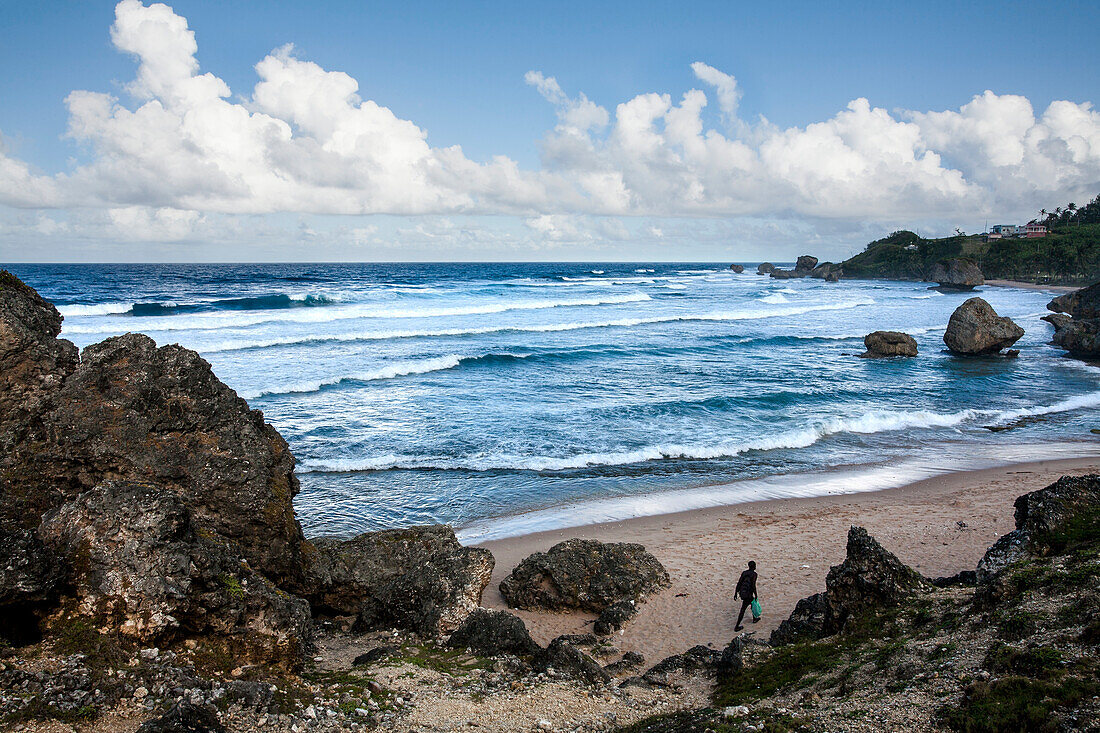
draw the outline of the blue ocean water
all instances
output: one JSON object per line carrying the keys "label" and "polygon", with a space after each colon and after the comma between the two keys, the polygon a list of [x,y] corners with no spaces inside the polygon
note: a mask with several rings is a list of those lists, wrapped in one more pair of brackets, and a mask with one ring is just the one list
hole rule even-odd
{"label": "blue ocean water", "polygon": [[[293,448],[303,489],[295,502],[307,534],[340,534],[415,523],[448,522],[472,538],[774,495],[861,490],[902,479],[906,469],[925,471],[1071,454],[1098,455],[1095,407],[1100,404],[1100,369],[1066,358],[1048,343],[1052,328],[1040,320],[1050,293],[983,286],[979,294],[1026,329],[1019,359],[954,357],[943,350],[942,334],[952,310],[969,295],[939,293],[918,282],[776,280],[711,264],[567,264],[14,265],[8,267],[58,306],[65,318],[62,336],[82,346],[128,331],[145,332],[161,344],[178,343],[200,352],[218,375],[279,429]],[[879,328],[914,334],[921,353],[917,359],[859,360],[863,335]]]}

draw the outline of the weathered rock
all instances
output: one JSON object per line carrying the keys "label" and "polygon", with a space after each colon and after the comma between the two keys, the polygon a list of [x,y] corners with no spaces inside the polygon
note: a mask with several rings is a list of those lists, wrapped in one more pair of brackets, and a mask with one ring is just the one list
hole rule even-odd
{"label": "weathered rock", "polygon": [[808,272],[814,269],[818,263],[818,258],[807,255],[797,257],[795,271],[804,271]]}
{"label": "weathered rock", "polygon": [[220,722],[216,713],[213,709],[203,706],[194,705],[185,701],[177,704],[163,715],[145,722],[137,729],[137,733],[225,733],[225,728]]}
{"label": "weathered rock", "polygon": [[643,655],[637,652],[628,651],[622,655],[621,659],[617,661],[604,666],[605,671],[612,675],[617,675],[637,669],[643,664],[645,660]]}
{"label": "weathered rock", "polygon": [[166,644],[181,638],[203,638],[247,662],[276,663],[292,669],[300,665],[312,631],[307,602],[280,591],[239,557],[233,548],[201,526],[179,496],[167,489],[133,482],[107,481],[46,515],[39,531],[44,545],[73,568],[70,584],[78,602],[74,611],[91,619],[96,624],[150,644]]}
{"label": "weathered rock", "polygon": [[976,585],[977,581],[977,576],[975,571],[971,570],[964,570],[952,576],[943,576],[935,578],[931,582],[936,588],[959,587],[968,587]]}
{"label": "weathered rock", "polygon": [[744,668],[743,653],[743,642],[741,637],[734,637],[723,651],[716,667],[716,678],[719,683],[730,680],[739,675]]}
{"label": "weathered rock", "polygon": [[533,554],[521,562],[500,584],[501,593],[508,604],[515,608],[557,610],[578,609],[599,613],[616,602],[637,599],[670,585],[668,573],[658,560],[640,544],[624,543],[604,543],[594,540],[571,539],[553,546],[548,552]]}
{"label": "weathered rock", "polygon": [[775,267],[771,262],[765,262],[758,265],[757,274],[762,275],[768,274],[773,271]]}
{"label": "weathered rock", "polygon": [[1076,319],[1100,319],[1100,282],[1081,289],[1056,297],[1048,304],[1047,308],[1056,313],[1064,313]]}
{"label": "weathered rock", "polygon": [[801,270],[784,270],[776,268],[769,272],[770,277],[776,279],[794,279],[803,278],[808,276],[808,271]]}
{"label": "weathered rock", "polygon": [[473,611],[451,635],[447,645],[457,648],[471,648],[475,653],[485,656],[499,656],[505,654],[512,654],[518,656],[532,656],[540,652],[540,648],[530,635],[522,619],[508,612],[480,608]]}
{"label": "weathered rock", "polygon": [[58,596],[64,580],[63,570],[56,558],[44,546],[34,530],[19,526],[0,517],[0,616],[5,620],[0,626],[0,637],[16,644],[37,640],[40,616],[50,607]]}
{"label": "weathered rock", "polygon": [[564,639],[559,638],[552,641],[544,651],[540,653],[537,663],[537,668],[544,671],[552,670],[567,677],[578,680],[590,685],[598,685],[605,684],[611,681],[611,675],[592,657]]}
{"label": "weathered rock", "polygon": [[950,319],[942,340],[952,352],[964,355],[978,355],[995,353],[1011,346],[1024,335],[1024,330],[1007,317],[999,316],[988,302],[979,297],[974,297],[967,300],[956,309]]}
{"label": "weathered rock", "polygon": [[826,576],[826,591],[801,600],[790,617],[782,623],[771,636],[771,643],[775,645],[788,643],[804,638],[820,638],[834,634],[843,629],[849,618],[862,616],[880,609],[895,606],[914,594],[930,589],[930,583],[884,548],[862,528],[853,526],[849,531],[846,557],[843,563],[832,567]]}
{"label": "weathered rock", "polygon": [[600,635],[608,635],[623,628],[627,622],[637,614],[639,610],[634,600],[624,600],[607,607],[596,620],[593,629],[594,633]]}
{"label": "weathered rock", "polygon": [[642,675],[642,680],[652,685],[659,686],[666,686],[670,684],[669,675],[674,673],[710,675],[716,671],[720,664],[724,653],[701,645],[697,645],[683,653],[670,656],[657,663]]}
{"label": "weathered rock", "polygon": [[490,580],[494,562],[491,553],[485,549],[461,547],[449,525],[434,525],[365,533],[349,540],[321,539],[315,542],[316,555],[312,558],[310,599],[316,612],[357,616],[357,628],[361,630],[398,627],[433,636],[450,633],[480,604],[481,593]]}
{"label": "weathered rock", "polygon": [[900,356],[907,357],[914,357],[918,353],[917,344],[914,338],[905,333],[890,331],[876,331],[864,337],[864,341],[867,351],[861,354],[861,358],[876,358]]}
{"label": "weathered rock", "polygon": [[1092,474],[1078,477],[1064,476],[1048,487],[1017,497],[1014,506],[1015,529],[1002,537],[990,548],[977,566],[977,580],[980,584],[989,582],[991,578],[1013,562],[1029,555],[1041,555],[1052,550],[1060,550],[1064,544],[1067,533],[1072,533],[1074,526],[1089,521],[1100,511],[1100,476]]}
{"label": "weathered rock", "polygon": [[735,273],[739,274],[744,272],[744,266],[737,264],[731,264],[729,269]]}
{"label": "weathered rock", "polygon": [[953,258],[935,263],[930,271],[928,279],[938,284],[940,288],[948,290],[970,290],[985,283],[981,270],[975,262],[966,258]]}
{"label": "weathered rock", "polygon": [[1062,328],[1057,327],[1052,339],[1054,344],[1066,350],[1076,357],[1091,359],[1100,358],[1100,318],[1088,319],[1080,319],[1075,318],[1063,323]]}
{"label": "weathered rock", "polygon": [[364,653],[357,655],[352,662],[352,666],[366,666],[374,664],[394,656],[400,653],[400,649],[392,645],[382,645],[373,648]]}
{"label": "weathered rock", "polygon": [[827,273],[824,278],[826,282],[839,282],[840,278],[840,272],[832,271]]}
{"label": "weathered rock", "polygon": [[1056,333],[1062,330],[1071,324],[1072,320],[1070,316],[1059,313],[1052,313],[1041,317],[1041,319],[1051,324],[1054,328]]}

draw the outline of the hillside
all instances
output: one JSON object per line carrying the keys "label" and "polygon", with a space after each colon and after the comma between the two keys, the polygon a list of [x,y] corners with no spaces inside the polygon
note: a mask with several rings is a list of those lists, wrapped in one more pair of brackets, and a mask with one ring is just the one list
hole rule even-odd
{"label": "hillside", "polygon": [[1083,285],[1095,281],[1100,274],[1100,196],[1082,209],[1062,210],[1038,221],[1048,226],[1049,234],[1041,238],[1002,239],[986,242],[981,235],[965,235],[931,239],[923,238],[910,231],[901,230],[868,244],[863,251],[842,263],[844,277],[925,280],[934,264],[943,259],[965,257],[977,262],[986,279],[1003,279],[1049,284]]}

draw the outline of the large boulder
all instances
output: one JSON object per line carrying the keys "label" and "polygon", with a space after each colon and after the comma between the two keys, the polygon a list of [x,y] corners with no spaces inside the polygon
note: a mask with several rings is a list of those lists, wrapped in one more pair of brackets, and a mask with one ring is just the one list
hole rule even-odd
{"label": "large boulder", "polygon": [[449,525],[433,525],[365,533],[349,540],[319,539],[313,543],[316,552],[311,556],[311,588],[309,593],[315,612],[356,616],[358,630],[398,627],[414,631],[427,636],[438,636],[455,630],[480,603],[481,594],[490,579],[494,564],[493,557],[487,549],[461,547]]}
{"label": "large boulder", "polygon": [[863,358],[878,358],[899,356],[908,357],[915,357],[918,353],[917,344],[914,338],[902,332],[886,331],[877,331],[865,336],[864,341],[867,351],[860,355]]}
{"label": "large boulder", "polygon": [[[1068,351],[1073,356],[1092,359],[1100,358],[1100,318],[1086,319],[1074,318],[1061,322],[1061,327],[1055,324],[1056,331],[1052,339],[1054,344]],[[1058,316],[1054,315],[1047,318],[1053,318]]]}
{"label": "large boulder", "polygon": [[1019,496],[1014,503],[1015,529],[1002,537],[988,550],[977,566],[977,581],[984,584],[1007,566],[1029,555],[1040,555],[1061,549],[1085,530],[1097,531],[1096,525],[1100,504],[1100,476],[1094,474],[1077,477],[1064,476],[1054,483],[1042,489]]}
{"label": "large boulder", "polygon": [[951,258],[953,259],[942,260],[934,264],[927,279],[938,284],[940,288],[947,290],[971,290],[975,287],[984,284],[984,277],[978,265],[970,259],[964,258]]}
{"label": "large boulder", "polygon": [[1053,313],[1042,316],[1040,319],[1049,323],[1054,328],[1056,333],[1064,329],[1072,323],[1072,320],[1070,316],[1060,313]]}
{"label": "large boulder", "polygon": [[951,351],[963,355],[978,355],[995,353],[1011,346],[1025,334],[1024,330],[1009,318],[999,316],[988,302],[979,297],[974,297],[967,300],[956,309],[950,318],[942,340]]}
{"label": "large boulder", "polygon": [[896,606],[913,595],[931,589],[931,584],[921,575],[904,564],[894,555],[882,547],[864,528],[853,526],[848,533],[847,552],[844,562],[830,569],[826,578],[826,591],[801,600],[792,615],[773,632],[770,640],[773,645],[784,644],[807,638],[822,638],[842,631],[850,618],[863,617],[881,609]]}
{"label": "large boulder", "polygon": [[758,265],[757,274],[762,275],[768,274],[775,270],[775,266],[769,262],[765,262]]}
{"label": "large boulder", "polygon": [[204,638],[243,662],[280,664],[293,669],[300,665],[310,637],[309,604],[280,590],[243,560],[233,547],[203,528],[188,505],[171,490],[138,482],[106,481],[46,515],[39,530],[44,545],[72,569],[69,584],[77,601],[73,612],[86,617],[101,628],[114,630],[146,644],[168,644],[183,638]]}
{"label": "large boulder", "polygon": [[1047,308],[1056,313],[1063,313],[1077,319],[1095,319],[1100,318],[1100,282],[1081,289],[1056,297],[1048,304]]}
{"label": "large boulder", "polygon": [[802,272],[802,271],[807,272],[811,271],[818,265],[818,258],[807,255],[797,257],[795,270]]}
{"label": "large boulder", "polygon": [[810,270],[809,275],[811,278],[824,279],[828,281],[834,281],[838,280],[843,271],[842,265],[829,262],[825,262],[817,265]]}
{"label": "large boulder", "polygon": [[661,563],[640,544],[626,543],[604,543],[594,540],[571,539],[551,547],[548,552],[535,553],[524,560],[500,584],[500,591],[509,605],[516,608],[556,610],[577,609],[599,613],[613,604],[626,600],[637,600],[670,584],[669,575]]}
{"label": "large boulder", "polygon": [[729,268],[731,271],[737,274],[740,274],[744,272],[744,266],[737,264],[731,264]]}
{"label": "large boulder", "polygon": [[448,641],[449,646],[457,648],[469,648],[475,653],[485,656],[499,656],[505,654],[520,656],[532,656],[538,654],[541,650],[528,631],[522,619],[509,612],[477,608],[453,632]]}

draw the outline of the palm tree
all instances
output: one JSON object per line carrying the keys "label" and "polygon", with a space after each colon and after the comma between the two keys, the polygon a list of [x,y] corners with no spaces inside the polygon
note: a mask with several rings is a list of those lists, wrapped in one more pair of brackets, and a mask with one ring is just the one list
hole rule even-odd
{"label": "palm tree", "polygon": [[1067,205],[1066,210],[1069,214],[1069,218],[1071,222],[1075,218],[1076,214],[1077,207],[1075,203],[1071,202]]}

